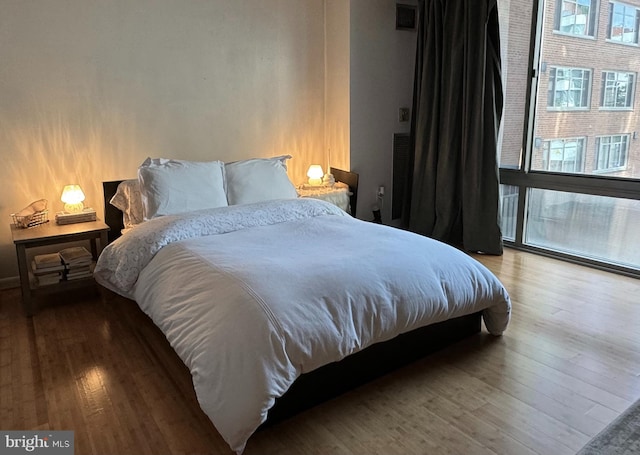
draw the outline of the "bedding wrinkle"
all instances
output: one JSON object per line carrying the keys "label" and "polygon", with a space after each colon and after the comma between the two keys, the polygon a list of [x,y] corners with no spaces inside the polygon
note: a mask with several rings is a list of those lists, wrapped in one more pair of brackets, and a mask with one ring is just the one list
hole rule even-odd
{"label": "bedding wrinkle", "polygon": [[[136,299],[141,307],[167,336],[171,344],[191,372],[198,402],[231,447],[239,450],[248,430],[252,432],[266,419],[267,411],[273,404],[275,397],[284,394],[298,373],[292,368],[284,351],[284,342],[264,313],[263,308],[234,276],[201,253],[199,248],[187,248],[184,242],[177,242],[162,249],[142,273],[140,281],[136,286]],[[213,287],[216,291],[213,295],[207,291]],[[249,411],[256,409],[256,402],[261,412]]]}
{"label": "bedding wrinkle", "polygon": [[[277,332],[281,342],[284,338],[284,330],[270,308],[255,290],[246,281],[224,269],[220,269],[220,272],[226,276],[228,280],[233,280],[240,284],[246,293],[251,296],[258,306],[262,309]],[[192,254],[200,258],[203,263],[211,264],[205,257],[195,250],[192,250]]]}

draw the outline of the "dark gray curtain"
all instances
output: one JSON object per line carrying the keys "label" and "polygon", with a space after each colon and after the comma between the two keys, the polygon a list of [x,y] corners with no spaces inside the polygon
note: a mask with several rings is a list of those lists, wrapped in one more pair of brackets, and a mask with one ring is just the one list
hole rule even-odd
{"label": "dark gray curtain", "polygon": [[497,158],[497,140],[503,104],[498,17],[496,0],[420,0],[418,7],[419,21],[412,126],[412,176],[408,184],[409,205],[404,212],[410,230],[435,238],[468,251],[479,251],[491,254],[502,254],[502,239],[499,223],[499,188]]}

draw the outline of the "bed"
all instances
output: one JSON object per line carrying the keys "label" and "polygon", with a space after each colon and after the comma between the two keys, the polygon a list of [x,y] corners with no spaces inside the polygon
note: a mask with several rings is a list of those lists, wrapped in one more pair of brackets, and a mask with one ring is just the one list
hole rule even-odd
{"label": "bed", "polygon": [[[177,173],[165,170],[168,161],[144,162],[161,176],[149,177],[143,162],[138,181],[149,202],[142,210],[152,216],[133,227],[126,227],[127,205],[112,206],[123,187],[122,181],[105,182],[105,218],[115,234],[96,264],[95,277],[102,286],[126,299],[133,300],[160,330],[190,372],[198,403],[233,451],[241,453],[252,434],[257,430],[481,330],[481,317],[490,333],[500,336],[508,325],[511,306],[507,292],[495,276],[473,258],[447,245],[409,232],[356,219],[335,206],[323,201],[294,197],[283,176],[287,157],[242,161],[238,167],[255,178],[237,184],[233,163],[219,163],[204,170]],[[246,186],[266,178],[280,181],[268,187],[283,189],[265,196],[264,186],[251,189]],[[270,168],[256,180],[248,163]],[[217,200],[214,207],[201,207],[200,193],[208,194],[206,201]],[[182,193],[195,185],[198,194],[194,201]],[[186,163],[173,160],[179,170]],[[181,197],[163,205],[177,193]],[[198,184],[204,177],[208,183],[202,187]]]}

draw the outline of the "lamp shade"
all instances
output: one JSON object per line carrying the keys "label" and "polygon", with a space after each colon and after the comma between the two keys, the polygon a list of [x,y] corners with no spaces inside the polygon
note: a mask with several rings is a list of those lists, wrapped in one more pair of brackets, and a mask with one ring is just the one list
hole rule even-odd
{"label": "lamp shade", "polygon": [[323,170],[321,166],[316,164],[312,164],[307,171],[307,175],[309,179],[308,182],[311,185],[321,185],[324,174]]}
{"label": "lamp shade", "polygon": [[76,184],[72,184],[70,185],[66,185],[63,189],[61,197],[61,201],[65,203],[64,207],[65,211],[70,212],[78,212],[83,210],[83,201],[85,200],[85,196],[80,186]]}

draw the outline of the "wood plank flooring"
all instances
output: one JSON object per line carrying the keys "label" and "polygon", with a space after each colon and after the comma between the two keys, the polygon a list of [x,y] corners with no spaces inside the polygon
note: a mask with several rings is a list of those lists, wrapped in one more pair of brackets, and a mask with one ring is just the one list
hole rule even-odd
{"label": "wood plank flooring", "polygon": [[[245,450],[246,455],[263,454],[385,454],[573,454],[640,396],[640,281],[509,249],[502,257],[478,256],[505,284],[513,300],[513,319],[505,335],[496,339],[484,332],[394,373],[254,435]],[[62,296],[30,319],[21,316],[19,288],[0,292],[0,428],[6,430],[75,430],[76,454],[227,454],[231,453],[201,410],[153,354],[146,342],[135,336],[95,294]]]}

